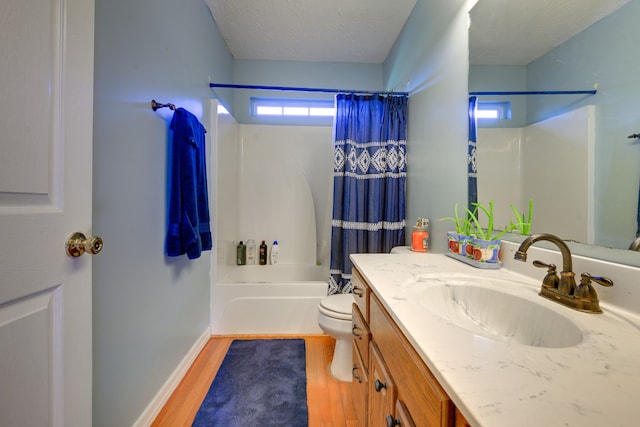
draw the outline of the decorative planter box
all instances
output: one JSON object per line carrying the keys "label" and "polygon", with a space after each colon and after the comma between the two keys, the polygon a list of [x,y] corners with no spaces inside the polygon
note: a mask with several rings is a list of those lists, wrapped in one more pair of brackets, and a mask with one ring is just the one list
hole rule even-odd
{"label": "decorative planter box", "polygon": [[473,266],[480,268],[496,269],[501,267],[500,258],[499,260],[501,240],[486,240],[464,235],[460,235],[455,232],[451,231],[447,233],[448,237],[448,250],[447,255]]}

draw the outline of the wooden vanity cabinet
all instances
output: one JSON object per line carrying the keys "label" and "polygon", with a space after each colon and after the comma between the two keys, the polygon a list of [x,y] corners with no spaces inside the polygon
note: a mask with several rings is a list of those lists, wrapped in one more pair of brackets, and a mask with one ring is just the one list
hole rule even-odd
{"label": "wooden vanity cabinet", "polygon": [[368,324],[357,305],[354,303],[352,307],[352,328],[353,342],[357,349],[365,367],[369,368],[369,344],[371,340],[371,333]]}
{"label": "wooden vanity cabinet", "polygon": [[368,368],[363,363],[357,347],[353,342],[353,361],[351,389],[352,398],[354,406],[354,411],[361,427],[365,427],[367,423],[369,374]]}
{"label": "wooden vanity cabinet", "polygon": [[[372,343],[378,348],[390,375],[397,385],[398,400],[404,401],[408,414],[416,425],[425,426],[453,426],[454,416],[454,405],[422,360],[400,331],[376,297],[372,295],[370,301],[370,327],[372,335]],[[384,420],[386,426],[386,414]]]}
{"label": "wooden vanity cabinet", "polygon": [[396,418],[390,418],[390,415],[387,416],[387,426],[392,427],[396,425],[403,427],[417,427],[410,415],[407,408],[403,401],[397,399],[396,404]]}
{"label": "wooden vanity cabinet", "polygon": [[354,268],[352,274],[352,294],[354,298],[355,303],[358,307],[366,323],[368,323],[369,319],[369,296],[371,291],[369,287],[364,279],[357,269]]}
{"label": "wooden vanity cabinet", "polygon": [[366,284],[358,272],[355,269],[352,278],[354,302],[352,306],[352,333],[353,337],[352,366],[352,379],[351,388],[355,411],[361,426],[367,426],[368,414],[369,362],[369,347],[371,339],[371,335],[368,324],[368,309],[370,288]]}
{"label": "wooden vanity cabinet", "polygon": [[397,387],[391,376],[375,343],[370,343],[370,353],[371,357],[370,368],[369,393],[368,427],[386,427],[388,416],[393,414],[397,398]]}
{"label": "wooden vanity cabinet", "polygon": [[464,417],[460,411],[456,407],[455,414],[455,426],[453,427],[472,427]]}
{"label": "wooden vanity cabinet", "polygon": [[354,406],[360,425],[370,427],[380,426],[461,427],[470,427],[441,386],[358,271],[354,267],[352,279],[354,290],[357,288],[363,297],[354,295],[355,302],[353,306],[353,324],[354,340],[353,344],[354,376],[352,383]]}

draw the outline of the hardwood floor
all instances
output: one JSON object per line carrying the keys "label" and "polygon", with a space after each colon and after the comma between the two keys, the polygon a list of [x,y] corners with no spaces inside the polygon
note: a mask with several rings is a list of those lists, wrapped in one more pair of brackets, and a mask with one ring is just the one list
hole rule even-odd
{"label": "hardwood floor", "polygon": [[[335,343],[333,339],[327,336],[304,336],[306,347],[307,398],[309,418],[309,427],[357,427],[358,425],[351,398],[350,383],[341,382],[334,379],[331,374],[329,368]],[[152,427],[168,426],[172,427],[191,426],[196,413],[210,386],[232,341],[236,339],[269,338],[281,338],[283,337],[247,336],[225,336],[223,337],[212,337],[202,350],[181,382],[154,421]]]}

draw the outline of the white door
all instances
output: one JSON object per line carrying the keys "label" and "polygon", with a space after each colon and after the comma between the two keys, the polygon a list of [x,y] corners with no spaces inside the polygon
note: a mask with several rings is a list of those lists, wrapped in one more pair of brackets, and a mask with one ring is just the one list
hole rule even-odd
{"label": "white door", "polygon": [[93,50],[94,0],[0,0],[0,426],[91,426],[91,258],[88,254],[77,258],[68,257],[65,252],[65,238],[73,232],[91,233]]}

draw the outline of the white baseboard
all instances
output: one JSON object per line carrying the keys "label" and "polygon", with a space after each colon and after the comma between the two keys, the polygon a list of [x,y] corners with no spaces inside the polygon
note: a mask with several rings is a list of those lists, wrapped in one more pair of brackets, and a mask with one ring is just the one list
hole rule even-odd
{"label": "white baseboard", "polygon": [[200,352],[211,337],[211,330],[208,326],[207,328],[194,344],[174,371],[167,380],[148,406],[133,425],[133,427],[149,427],[155,419],[183,378],[186,373],[193,363]]}

